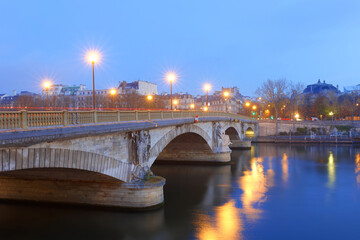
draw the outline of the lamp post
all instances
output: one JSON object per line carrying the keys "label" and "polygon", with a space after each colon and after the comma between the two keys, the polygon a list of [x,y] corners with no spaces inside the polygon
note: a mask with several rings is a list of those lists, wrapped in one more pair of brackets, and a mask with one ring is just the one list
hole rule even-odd
{"label": "lamp post", "polygon": [[195,104],[190,104],[190,109],[194,109],[195,108]]}
{"label": "lamp post", "polygon": [[254,110],[253,114],[253,118],[255,118],[257,106],[255,105],[253,105],[252,108]]}
{"label": "lamp post", "polygon": [[111,89],[110,92],[112,104],[112,108],[115,108],[115,102],[114,99],[115,101],[115,96],[117,92],[116,93],[116,89]]}
{"label": "lamp post", "polygon": [[89,63],[90,61],[92,65],[93,79],[93,108],[95,111],[95,80],[94,71],[95,63],[98,59],[99,57],[97,53],[93,51],[94,52],[90,52],[89,51],[88,56]]}
{"label": "lamp post", "polygon": [[333,117],[334,113],[332,111],[328,114],[332,117],[332,121],[333,121]]}
{"label": "lamp post", "polygon": [[152,95],[148,95],[147,97],[148,103],[148,109],[150,109],[150,105],[151,101],[153,98],[153,96]]}
{"label": "lamp post", "polygon": [[51,85],[52,84],[48,81],[45,81],[47,82],[43,82],[45,83],[43,84],[46,91],[46,107],[48,110],[49,106],[49,99],[48,92]]}
{"label": "lamp post", "polygon": [[206,84],[204,85],[204,89],[206,92],[206,107],[207,109],[209,105],[208,102],[208,92],[210,91],[211,87],[211,85],[210,84]]}
{"label": "lamp post", "polygon": [[178,100],[174,100],[173,103],[175,107],[175,110],[177,110],[176,105],[179,103]]}
{"label": "lamp post", "polygon": [[167,79],[170,83],[170,96],[171,94],[170,99],[171,109],[170,107],[171,111],[173,107],[172,92],[172,84],[174,80],[175,82],[176,76],[174,73],[168,73],[167,75]]}
{"label": "lamp post", "polygon": [[229,92],[225,91],[223,94],[225,99],[225,102],[226,112],[228,112],[227,101],[228,96],[229,98]]}

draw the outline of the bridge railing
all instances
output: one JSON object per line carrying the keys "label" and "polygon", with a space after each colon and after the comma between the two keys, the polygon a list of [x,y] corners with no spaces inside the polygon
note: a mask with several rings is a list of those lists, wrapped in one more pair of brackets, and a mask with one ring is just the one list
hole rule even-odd
{"label": "bridge railing", "polygon": [[182,110],[170,111],[153,110],[147,111],[148,110],[131,111],[86,111],[28,111],[23,110],[19,111],[8,111],[0,112],[0,129],[16,129],[39,128],[55,126],[81,125],[88,124],[93,124],[112,123],[130,121],[140,121],[149,120],[166,119],[183,118],[199,116],[199,117],[210,116],[214,116],[229,117],[241,119],[251,119],[251,118],[241,115],[231,113],[207,111],[208,112],[200,111],[180,111]]}

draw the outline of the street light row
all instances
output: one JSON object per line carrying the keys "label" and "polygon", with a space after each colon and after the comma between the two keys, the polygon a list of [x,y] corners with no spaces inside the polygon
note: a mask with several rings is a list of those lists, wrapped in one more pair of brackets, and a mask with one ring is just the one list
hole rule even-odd
{"label": "street light row", "polygon": [[[87,59],[92,65],[92,69],[93,91],[93,109],[95,109],[95,63],[98,62],[101,56],[100,55],[97,51],[91,51],[87,53]],[[177,77],[175,73],[171,72],[170,72],[166,74],[166,77],[170,84],[170,109],[173,110],[173,104],[176,105],[178,104],[177,100],[173,101],[172,90],[172,86]],[[211,91],[211,86],[210,84],[206,84],[204,85],[204,89],[206,92],[206,105],[204,109],[206,111],[208,110],[209,104],[208,96],[210,89]],[[51,86],[51,82],[47,80],[43,84],[44,87],[46,91],[47,97],[47,106],[49,106],[49,100],[48,93],[49,89]],[[225,101],[227,104],[227,98],[228,98],[230,94],[226,91],[224,94]],[[114,96],[116,94],[116,90],[111,88],[110,93],[110,94]],[[150,94],[148,97],[147,95],[147,100],[151,101],[152,100],[152,96]],[[195,108],[195,104],[191,104],[189,108],[194,109]],[[227,111],[227,106],[226,108],[226,113]]]}

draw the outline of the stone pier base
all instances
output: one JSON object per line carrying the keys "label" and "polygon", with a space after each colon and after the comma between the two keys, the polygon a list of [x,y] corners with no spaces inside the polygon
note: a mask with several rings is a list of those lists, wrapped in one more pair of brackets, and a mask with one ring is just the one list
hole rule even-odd
{"label": "stone pier base", "polygon": [[161,153],[159,157],[155,160],[161,162],[174,162],[181,163],[179,162],[188,163],[190,162],[195,163],[226,163],[231,161],[231,151],[229,152],[225,152],[215,153],[211,152],[207,153],[201,152],[188,151],[184,150],[184,151],[171,152],[167,152]]}
{"label": "stone pier base", "polygon": [[138,183],[125,183],[113,178],[96,173],[84,171],[65,169],[33,169],[31,170],[23,170],[1,173],[0,178],[0,199],[5,200],[17,200],[39,202],[90,205],[109,207],[116,207],[138,209],[155,207],[162,204],[164,200],[163,187],[165,183],[165,179],[161,177],[153,177],[144,182]]}
{"label": "stone pier base", "polygon": [[234,140],[232,142],[233,143],[228,146],[232,149],[250,149],[251,147],[251,141]]}

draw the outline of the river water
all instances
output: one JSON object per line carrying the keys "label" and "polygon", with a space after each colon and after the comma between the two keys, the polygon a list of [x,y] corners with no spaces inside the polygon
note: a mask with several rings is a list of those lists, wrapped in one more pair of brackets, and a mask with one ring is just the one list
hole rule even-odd
{"label": "river water", "polygon": [[360,239],[360,148],[348,146],[305,145],[297,146],[265,144],[253,145],[252,150],[233,151],[231,164],[222,166],[190,165],[156,165],[151,168],[155,173],[166,178],[168,183],[164,186],[165,204],[161,209],[145,212],[125,212],[100,209],[2,203],[0,205],[0,239],[210,239]]}

